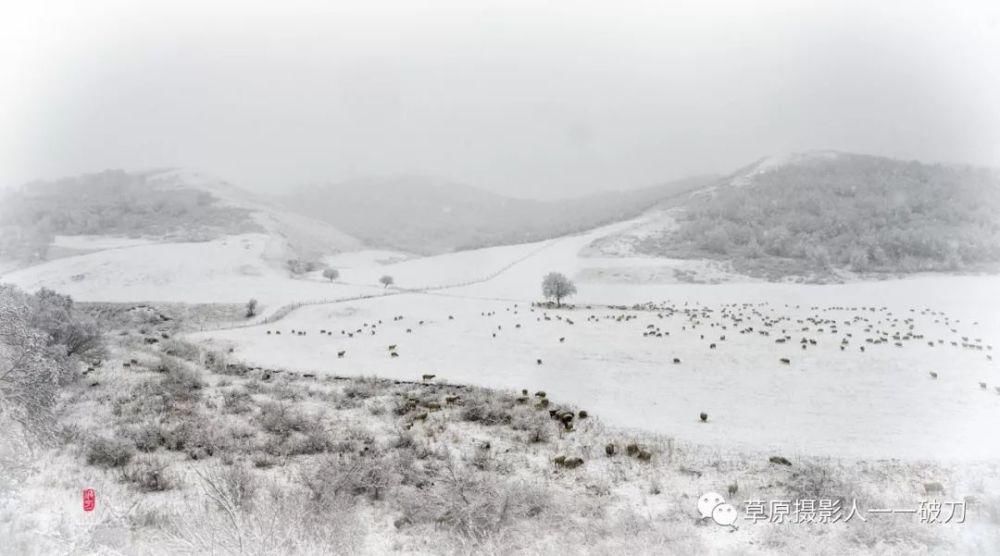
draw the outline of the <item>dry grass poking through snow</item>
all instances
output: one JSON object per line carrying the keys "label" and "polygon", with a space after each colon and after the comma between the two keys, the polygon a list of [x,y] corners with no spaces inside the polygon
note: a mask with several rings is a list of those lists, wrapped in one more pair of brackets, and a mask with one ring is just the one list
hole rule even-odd
{"label": "dry grass poking through snow", "polygon": [[[502,392],[425,381],[412,383],[364,378],[312,378],[227,362],[225,354],[207,352],[177,339],[150,344],[131,336],[120,336],[112,356],[65,394],[61,442],[33,455],[34,463],[0,499],[0,537],[12,553],[352,554],[359,553],[550,553],[554,547],[565,553],[691,554],[706,553],[987,553],[1000,548],[1000,471],[995,464],[944,465],[818,460],[792,461],[790,467],[769,462],[769,454],[733,453],[675,442],[668,438],[606,429],[595,417],[558,403],[558,393]],[[869,516],[867,522],[803,525],[740,522],[737,532],[697,519],[696,501],[703,492],[735,490],[729,497],[742,512],[742,500],[856,499],[862,507],[913,507],[924,497],[927,482],[941,482],[946,499],[970,501],[968,522],[963,525],[921,525],[913,515]],[[80,488],[96,487],[99,511],[86,515],[80,510]]]}

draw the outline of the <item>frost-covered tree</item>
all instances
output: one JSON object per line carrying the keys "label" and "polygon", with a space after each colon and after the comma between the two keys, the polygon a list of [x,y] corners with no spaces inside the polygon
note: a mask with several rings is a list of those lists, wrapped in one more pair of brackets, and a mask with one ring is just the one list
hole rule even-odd
{"label": "frost-covered tree", "polygon": [[394,280],[392,276],[387,275],[383,275],[379,280],[380,283],[386,288],[391,285],[394,284]]}
{"label": "frost-covered tree", "polygon": [[36,310],[39,301],[9,285],[0,287],[0,431],[9,431],[11,425],[18,425],[22,431],[31,435],[42,436],[51,433],[52,412],[57,399],[59,387],[72,377],[74,368],[72,358],[66,354],[66,346],[52,341],[52,336],[45,330],[36,327]]}
{"label": "frost-covered tree", "polygon": [[323,270],[323,277],[327,278],[331,282],[339,277],[339,272],[335,269],[331,268],[327,268]]}
{"label": "frost-covered tree", "polygon": [[543,295],[547,298],[556,300],[557,306],[561,306],[562,299],[573,295],[577,292],[575,284],[562,274],[557,272],[551,272],[544,277],[542,284]]}
{"label": "frost-covered tree", "polygon": [[74,302],[70,296],[60,294],[43,287],[39,292],[27,298],[30,306],[30,326],[47,334],[47,345],[61,345],[67,355],[90,360],[100,359],[104,353],[103,337],[99,326],[93,318],[83,315],[74,309]]}

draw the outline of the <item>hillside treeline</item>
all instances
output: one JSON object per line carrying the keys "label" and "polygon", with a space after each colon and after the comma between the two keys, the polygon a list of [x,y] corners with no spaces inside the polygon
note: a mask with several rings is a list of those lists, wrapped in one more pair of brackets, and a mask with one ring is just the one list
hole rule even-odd
{"label": "hillside treeline", "polygon": [[151,183],[149,174],[110,171],[47,182],[30,183],[4,196],[0,201],[0,257],[28,261],[44,260],[49,245],[55,235],[104,235],[174,237],[184,240],[209,239],[219,230],[240,231],[255,229],[246,210],[221,206],[210,193],[190,188],[163,188]]}
{"label": "hillside treeline", "polygon": [[725,185],[694,199],[680,217],[678,230],[642,241],[639,251],[678,256],[703,256],[732,259],[738,266],[751,267],[770,257],[791,260],[798,268],[814,270],[845,268],[860,272],[906,272],[973,269],[1000,261],[1000,177],[995,170],[922,164],[860,155],[843,155],[833,158],[777,167],[753,176],[745,186]]}

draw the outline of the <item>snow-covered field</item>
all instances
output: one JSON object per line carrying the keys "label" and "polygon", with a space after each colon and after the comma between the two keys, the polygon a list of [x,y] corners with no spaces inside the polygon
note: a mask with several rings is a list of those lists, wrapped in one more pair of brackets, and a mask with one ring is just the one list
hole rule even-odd
{"label": "snow-covered field", "polygon": [[[344,253],[328,261],[341,264],[341,279],[330,284],[317,273],[294,279],[275,262],[273,236],[250,234],[201,243],[140,245],[61,259],[0,277],[29,289],[47,286],[88,301],[241,302],[256,296],[269,311],[288,303],[327,300],[331,303],[307,305],[272,324],[195,334],[197,340],[234,346],[236,359],[280,369],[415,379],[430,373],[443,380],[495,387],[549,391],[550,396],[579,405],[613,425],[655,431],[714,446],[864,458],[971,459],[1000,457],[994,427],[1000,419],[1000,373],[991,347],[1000,343],[1000,277],[920,276],[906,279],[831,285],[776,284],[724,276],[725,284],[684,284],[673,275],[691,262],[645,257],[581,256],[593,241],[643,224],[631,221],[556,240],[402,260],[381,252]],[[577,279],[576,309],[531,311],[530,302],[539,300],[541,276],[555,270]],[[660,310],[623,312],[606,306],[656,302]],[[381,289],[376,280],[385,273],[394,277],[398,288]],[[866,343],[881,331],[886,343]],[[372,294],[385,297],[346,300]]]}
{"label": "snow-covered field", "polygon": [[[268,367],[344,375],[374,375],[417,381],[426,373],[447,381],[514,389],[545,390],[551,396],[578,404],[616,426],[650,430],[712,445],[780,450],[784,453],[874,458],[969,459],[1000,456],[1000,443],[992,432],[1000,416],[999,373],[985,346],[997,334],[996,321],[945,321],[943,316],[920,311],[925,304],[936,312],[944,305],[912,303],[886,310],[810,309],[810,305],[784,306],[812,297],[821,308],[866,303],[888,306],[872,288],[842,288],[838,296],[823,296],[822,290],[788,286],[753,292],[718,285],[718,292],[677,291],[670,311],[624,311],[603,309],[545,310],[518,303],[471,298],[450,293],[405,295],[301,309],[275,325],[214,333],[209,340],[236,347],[236,357]],[[866,344],[866,325],[888,332],[889,343]],[[731,298],[753,304],[729,309],[746,320],[736,324],[721,313]],[[949,281],[894,284],[917,295],[924,287],[948,285]],[[891,334],[909,332],[909,318],[923,339],[902,340],[897,348]],[[840,323],[835,334],[829,325],[797,321],[814,316]],[[963,335],[983,349],[955,347]],[[763,317],[791,319],[764,328]],[[793,338],[782,345],[774,342],[783,329]],[[803,351],[799,342],[804,337],[818,341]],[[707,424],[698,419],[702,411],[710,414]],[[972,279],[964,284],[972,288],[983,286]],[[389,346],[394,344],[399,357],[392,357]],[[844,351],[839,345],[851,333]]]}

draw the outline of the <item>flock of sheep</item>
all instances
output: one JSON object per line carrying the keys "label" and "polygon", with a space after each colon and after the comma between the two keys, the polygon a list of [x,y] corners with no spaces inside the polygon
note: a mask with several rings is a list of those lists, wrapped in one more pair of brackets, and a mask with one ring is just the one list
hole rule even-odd
{"label": "flock of sheep", "polygon": [[[502,308],[506,319],[498,319],[497,310],[480,311],[478,317],[493,340],[505,334],[505,323],[517,333],[531,326],[559,325],[565,327],[558,337],[558,344],[572,343],[572,330],[578,319],[583,327],[604,322],[634,327],[641,336],[650,341],[665,339],[675,342],[702,344],[706,350],[721,350],[734,335],[751,336],[771,343],[777,364],[794,365],[795,353],[804,353],[823,344],[834,344],[840,351],[855,350],[862,353],[875,349],[898,349],[923,343],[929,349],[956,349],[984,353],[987,362],[992,361],[992,346],[979,338],[958,332],[961,321],[929,309],[908,309],[904,314],[897,314],[886,307],[864,306],[801,307],[797,305],[774,306],[768,303],[734,303],[713,307],[689,303],[648,303],[629,306],[565,306],[557,309],[548,304],[512,304]],[[386,327],[380,319],[347,328],[317,330],[320,335],[339,337],[346,340],[366,335],[374,336],[384,331],[395,342],[387,345],[386,352],[390,358],[400,357],[399,345],[405,338],[400,327]],[[446,319],[415,320],[416,324],[405,328],[405,334],[412,334],[426,324],[441,325],[457,318],[451,313]],[[951,332],[931,337],[921,327],[931,320],[940,328]],[[664,347],[664,362],[681,365],[681,359],[668,353],[672,342]],[[308,334],[306,330],[290,329],[285,335],[304,336]],[[544,360],[536,354],[525,354],[539,366]],[[392,316],[393,323],[411,320],[403,315]],[[929,372],[931,379],[938,379],[944,369]],[[266,329],[266,335],[282,335],[280,329]],[[340,359],[347,355],[347,348],[336,353]],[[979,388],[988,389],[989,383],[980,380]],[[999,394],[1000,386],[993,386]]]}

